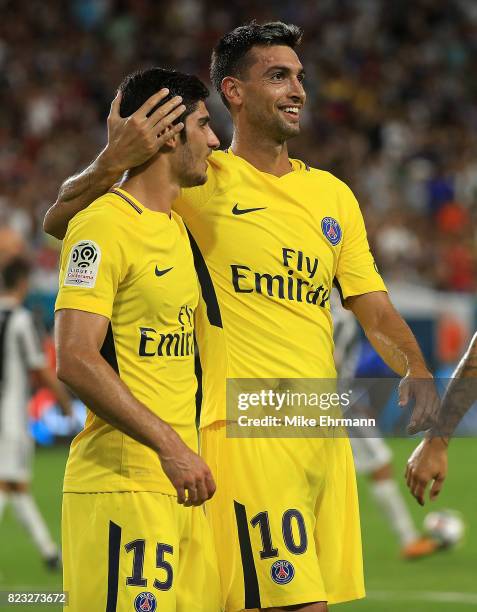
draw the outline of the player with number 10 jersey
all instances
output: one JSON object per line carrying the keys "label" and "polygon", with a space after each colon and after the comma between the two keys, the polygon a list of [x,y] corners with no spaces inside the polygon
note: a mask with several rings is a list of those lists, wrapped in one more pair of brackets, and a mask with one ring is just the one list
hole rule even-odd
{"label": "player with number 10 jersey", "polygon": [[347,439],[291,438],[232,438],[226,436],[226,378],[305,379],[330,379],[335,377],[329,297],[333,282],[339,284],[344,297],[358,293],[386,290],[369,250],[364,224],[358,205],[350,190],[329,173],[316,170],[297,160],[290,160],[292,170],[281,178],[264,173],[230,151],[213,153],[209,161],[208,182],[203,186],[185,191],[176,206],[190,231],[202,293],[197,313],[196,330],[203,373],[202,454],[216,477],[217,493],[207,506],[218,551],[222,584],[230,585],[225,602],[229,610],[287,605],[303,601],[337,602],[364,596],[362,577],[359,520],[353,461]]}
{"label": "player with number 10 jersey", "polygon": [[[335,379],[329,298],[333,283],[339,286],[343,299],[366,293],[387,291],[371,256],[360,208],[349,187],[330,174],[310,167],[286,155],[286,139],[298,130],[299,111],[305,99],[300,82],[303,70],[293,49],[298,29],[280,24],[241,27],[221,38],[213,54],[211,75],[226,104],[232,107],[235,131],[231,148],[210,156],[207,184],[183,192],[175,206],[190,231],[201,288],[196,330],[203,373],[202,437],[201,453],[214,473],[218,493],[207,505],[216,544],[225,610],[232,612],[319,602],[337,603],[364,596],[358,504],[353,459],[347,438],[291,437],[231,437],[227,435],[226,393],[227,379],[309,379]],[[254,158],[253,142],[259,137],[282,152],[275,174],[260,168],[260,153]],[[241,45],[248,50],[247,76],[239,68],[232,78],[225,65],[230,54],[240,54]],[[248,149],[248,160],[238,153]],[[254,36],[258,44],[249,48]],[[267,148],[260,142],[259,152]]]}

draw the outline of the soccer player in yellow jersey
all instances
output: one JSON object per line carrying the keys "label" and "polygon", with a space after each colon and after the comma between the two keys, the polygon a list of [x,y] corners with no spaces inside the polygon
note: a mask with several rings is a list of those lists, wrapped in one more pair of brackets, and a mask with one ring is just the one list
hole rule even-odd
{"label": "soccer player in yellow jersey", "polygon": [[[147,163],[132,170],[124,182],[94,202],[70,222],[63,244],[55,324],[58,375],[89,407],[85,428],[72,443],[64,481],[63,528],[64,589],[69,593],[68,609],[77,612],[149,611],[214,612],[220,611],[218,575],[214,550],[203,508],[198,506],[213,495],[216,486],[210,470],[197,453],[197,433],[195,424],[194,313],[199,297],[199,288],[187,232],[180,217],[170,208],[180,189],[206,182],[206,158],[219,142],[209,126],[209,117],[204,101],[209,92],[198,78],[189,75],[154,68],[128,76],[121,86],[121,115],[128,118],[141,107],[145,120],[158,121],[164,112],[176,106],[168,120],[180,119],[180,126],[169,128],[157,153]],[[179,107],[177,97],[164,104],[165,111],[143,103],[153,94],[160,100],[167,92],[184,100]]]}
{"label": "soccer player in yellow jersey", "polygon": [[[228,378],[285,379],[327,379],[335,377],[329,297],[333,282],[339,287],[345,306],[353,311],[374,347],[404,379],[401,388],[401,402],[412,396],[417,400],[410,428],[417,431],[428,426],[435,403],[434,387],[416,385],[415,378],[431,379],[415,339],[390,302],[371,255],[359,206],[350,189],[329,173],[310,168],[303,162],[288,158],[287,140],[299,133],[301,112],[306,99],[303,68],[295,51],[302,34],[298,27],[277,22],[242,26],[225,35],[213,50],[211,77],[230,113],[235,127],[231,148],[211,154],[207,181],[203,186],[183,191],[175,204],[191,234],[202,294],[197,313],[197,336],[203,372],[202,451],[216,478],[217,493],[207,506],[218,555],[223,605],[228,612],[254,609],[280,611],[324,612],[330,604],[364,597],[358,505],[353,462],[348,439],[232,438],[226,435],[226,382]],[[130,159],[146,156],[147,136],[123,123],[114,110],[111,122],[118,136],[86,171],[66,182],[45,221],[47,231],[61,237],[68,219],[87,204],[89,195],[101,193],[106,181],[115,182]],[[118,150],[115,165],[106,158]]]}

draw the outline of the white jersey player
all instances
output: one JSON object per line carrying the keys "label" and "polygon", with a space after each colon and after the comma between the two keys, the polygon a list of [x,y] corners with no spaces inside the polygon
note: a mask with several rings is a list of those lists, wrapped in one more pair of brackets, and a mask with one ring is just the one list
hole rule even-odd
{"label": "white jersey player", "polygon": [[21,305],[28,291],[29,265],[25,259],[17,257],[6,264],[2,270],[3,290],[0,296],[0,520],[7,501],[11,502],[14,511],[18,519],[27,529],[48,567],[52,569],[59,567],[58,550],[50,535],[47,527],[29,490],[32,457],[34,444],[29,434],[27,407],[30,396],[30,377],[36,378],[38,383],[49,388],[54,392],[63,411],[67,414],[71,414],[70,400],[65,390],[47,365],[38,335],[30,312]]}
{"label": "white jersey player", "polygon": [[[393,476],[391,449],[382,438],[379,429],[367,427],[365,431],[358,428],[349,428],[349,434],[357,471],[368,476],[373,496],[382,512],[399,539],[402,557],[409,559],[416,558],[431,554],[437,550],[438,546],[434,540],[421,536],[416,529],[403,497]],[[338,300],[332,300],[332,313],[334,326],[335,360],[339,378],[343,380],[349,380],[355,377],[362,343],[361,331],[355,317],[341,306]]]}

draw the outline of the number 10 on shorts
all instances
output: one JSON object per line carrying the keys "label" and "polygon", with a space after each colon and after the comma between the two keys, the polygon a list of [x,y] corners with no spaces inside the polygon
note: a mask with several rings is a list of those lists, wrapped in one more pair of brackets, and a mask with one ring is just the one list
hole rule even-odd
{"label": "number 10 on shorts", "polygon": [[[297,509],[289,509],[284,512],[282,519],[282,531],[284,543],[289,552],[296,555],[303,554],[307,548],[308,542],[305,524],[303,516]],[[268,512],[264,511],[255,515],[250,521],[251,526],[255,528],[259,527],[262,543],[262,549],[260,552],[260,559],[269,559],[279,556],[279,550],[273,546],[272,542]],[[298,537],[296,541],[293,532],[293,523],[295,523],[298,531]]]}

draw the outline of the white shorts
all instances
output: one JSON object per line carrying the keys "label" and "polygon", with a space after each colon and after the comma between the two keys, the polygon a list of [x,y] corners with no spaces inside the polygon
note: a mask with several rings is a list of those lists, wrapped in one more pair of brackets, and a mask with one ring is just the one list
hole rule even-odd
{"label": "white shorts", "polygon": [[29,482],[31,477],[31,469],[34,444],[32,438],[11,439],[0,436],[0,481],[17,482]]}
{"label": "white shorts", "polygon": [[[383,467],[391,461],[392,453],[390,448],[383,439],[377,429],[374,432],[375,437],[360,437],[358,428],[353,428],[349,430],[351,444],[355,462],[356,472],[364,474],[368,474]],[[367,436],[371,433],[369,426],[366,430]]]}

